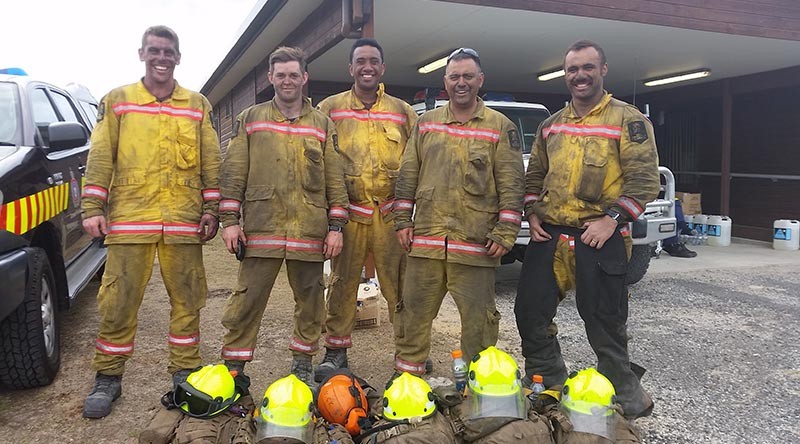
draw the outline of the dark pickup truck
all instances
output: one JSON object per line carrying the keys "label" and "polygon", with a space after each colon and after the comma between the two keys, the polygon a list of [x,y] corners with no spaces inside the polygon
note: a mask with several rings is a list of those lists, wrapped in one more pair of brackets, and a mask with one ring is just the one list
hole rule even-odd
{"label": "dark pickup truck", "polygon": [[106,253],[101,243],[90,238],[81,228],[80,199],[89,146],[89,138],[96,116],[97,103],[90,95],[84,94],[76,98],[64,89],[20,75],[0,75],[0,386],[11,388],[27,388],[46,385],[52,382],[60,366],[60,315],[105,263]]}

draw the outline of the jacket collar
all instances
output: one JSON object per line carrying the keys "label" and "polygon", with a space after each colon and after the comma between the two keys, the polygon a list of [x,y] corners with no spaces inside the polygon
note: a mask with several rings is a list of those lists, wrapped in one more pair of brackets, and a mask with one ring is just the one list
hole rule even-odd
{"label": "jacket collar", "polygon": [[[275,103],[274,98],[268,102],[269,108],[269,120],[276,122],[284,122],[289,120],[280,110]],[[301,119],[308,114],[314,109],[311,104],[311,99],[303,96],[302,101],[304,102],[297,120]]]}
{"label": "jacket collar", "polygon": [[[145,87],[141,78],[136,85],[136,94],[137,104],[143,105],[157,102],[157,98]],[[181,101],[189,100],[190,96],[188,90],[180,86],[176,80],[171,97],[164,102],[168,102],[180,100]]]}
{"label": "jacket collar", "polygon": [[[483,120],[485,116],[485,109],[486,109],[484,101],[479,97],[477,97],[478,104],[473,114],[468,121],[475,120],[473,119]],[[451,109],[449,100],[445,107],[443,123],[447,124],[456,123],[461,123],[454,116]]]}
{"label": "jacket collar", "polygon": [[611,94],[604,90],[604,94],[600,101],[592,110],[582,117],[579,117],[576,113],[573,107],[572,101],[571,100],[567,109],[565,114],[565,118],[579,120],[593,115],[601,113],[612,99],[612,94]]}
{"label": "jacket collar", "polygon": [[[355,92],[355,85],[352,85],[350,92],[350,101],[349,108],[355,110],[361,110],[365,109],[365,106],[361,100],[357,96]],[[385,88],[383,83],[379,83],[376,102],[372,105],[372,109],[378,107],[382,101],[384,94],[384,90]]]}

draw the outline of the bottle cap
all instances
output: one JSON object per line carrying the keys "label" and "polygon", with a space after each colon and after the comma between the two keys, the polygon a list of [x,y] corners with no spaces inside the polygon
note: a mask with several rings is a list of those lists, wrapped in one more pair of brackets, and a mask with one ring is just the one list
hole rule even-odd
{"label": "bottle cap", "polygon": [[463,356],[462,353],[463,352],[459,349],[458,349],[451,351],[451,356],[453,359],[460,358]]}
{"label": "bottle cap", "polygon": [[543,383],[543,378],[541,375],[535,374],[537,375],[533,375],[532,380],[533,383]]}

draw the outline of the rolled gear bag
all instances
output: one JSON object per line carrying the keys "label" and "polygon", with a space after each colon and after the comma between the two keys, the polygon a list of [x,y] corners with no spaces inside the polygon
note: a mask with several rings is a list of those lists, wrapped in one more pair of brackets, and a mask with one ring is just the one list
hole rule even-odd
{"label": "rolled gear bag", "polygon": [[498,444],[516,442],[522,442],[532,444],[553,444],[552,428],[548,419],[532,410],[528,409],[528,419],[498,417],[480,418],[469,418],[469,409],[465,402],[449,408],[449,413],[458,437],[467,443],[492,444]]}
{"label": "rolled gear bag", "polygon": [[456,438],[450,421],[441,413],[437,411],[432,415],[414,423],[407,421],[389,421],[382,419],[376,422],[370,429],[366,430],[353,441],[357,443],[366,444],[457,444]]}
{"label": "rolled gear bag", "polygon": [[212,418],[206,419],[194,418],[184,414],[178,409],[168,409],[162,406],[157,411],[148,425],[139,435],[139,444],[254,444],[255,428],[252,421],[252,412],[255,408],[252,398],[249,394],[240,398],[236,406]]}

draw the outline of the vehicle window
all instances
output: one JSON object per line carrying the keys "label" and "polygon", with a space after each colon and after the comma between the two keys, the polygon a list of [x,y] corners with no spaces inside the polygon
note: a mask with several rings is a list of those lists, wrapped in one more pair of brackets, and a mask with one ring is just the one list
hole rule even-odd
{"label": "vehicle window", "polygon": [[35,89],[30,95],[33,115],[37,126],[45,126],[50,123],[59,121],[58,116],[52,104],[43,89]]}
{"label": "vehicle window", "polygon": [[544,110],[528,108],[495,108],[508,117],[517,127],[520,133],[523,144],[523,153],[530,153],[534,142],[537,130],[542,121],[549,117],[548,113]]}
{"label": "vehicle window", "polygon": [[97,105],[79,100],[79,104],[90,120],[87,122],[92,129],[97,119],[98,111]]}
{"label": "vehicle window", "polygon": [[15,145],[20,143],[18,138],[20,123],[20,114],[19,99],[17,89],[15,85],[10,83],[0,83],[0,146],[7,145]]}
{"label": "vehicle window", "polygon": [[71,102],[67,97],[62,94],[55,91],[51,91],[51,96],[54,102],[64,121],[82,123],[77,114],[77,112],[74,108]]}

